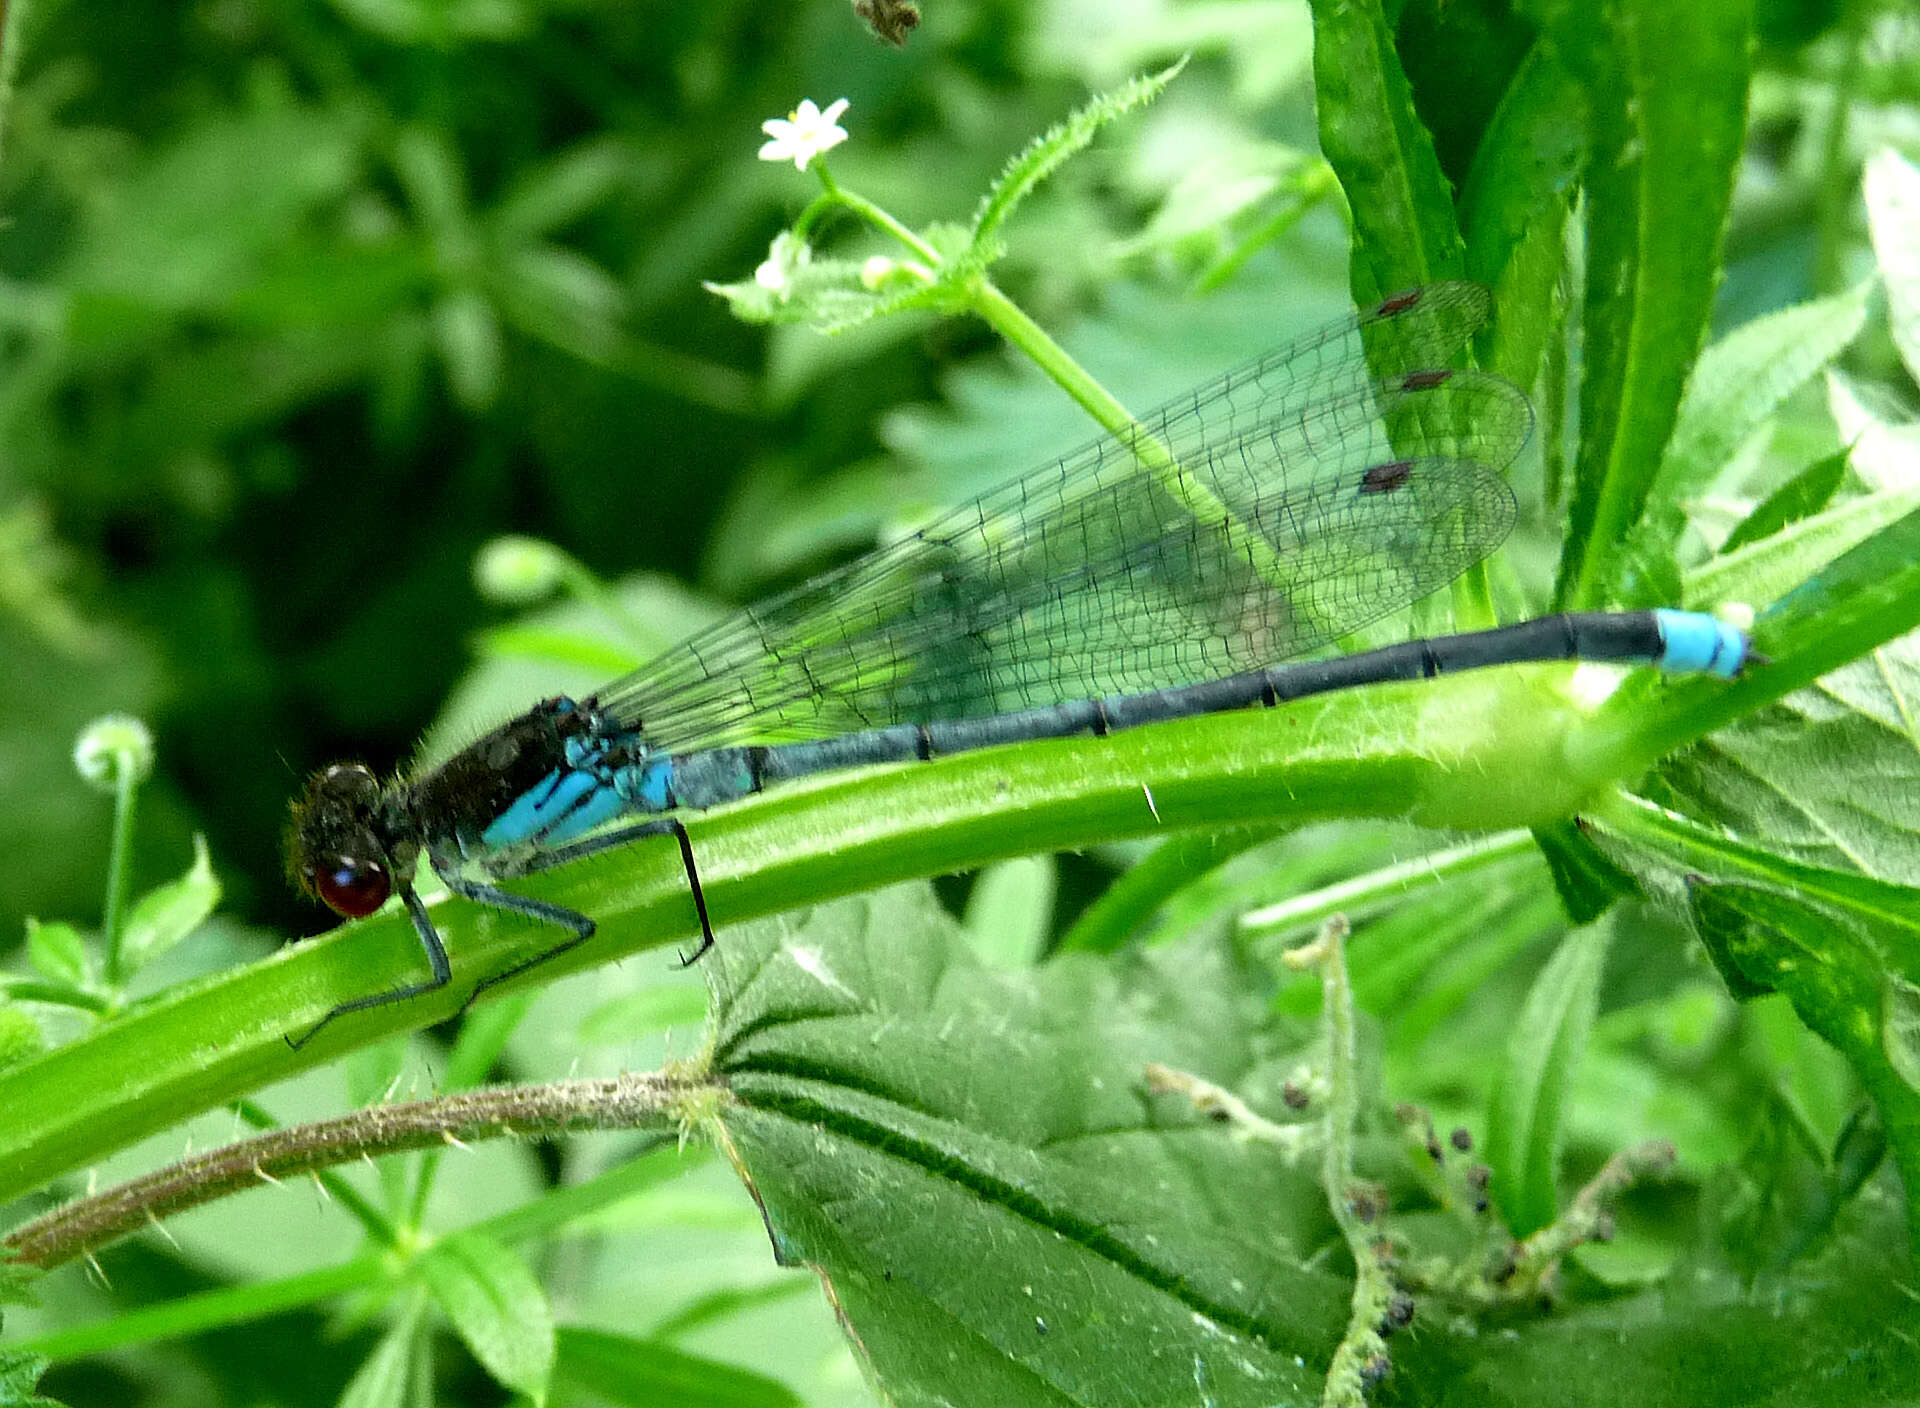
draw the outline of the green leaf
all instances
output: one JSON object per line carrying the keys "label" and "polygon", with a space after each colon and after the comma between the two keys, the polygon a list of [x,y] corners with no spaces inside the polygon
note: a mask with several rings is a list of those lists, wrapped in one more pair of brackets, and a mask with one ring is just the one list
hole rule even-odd
{"label": "green leaf", "polygon": [[678,1027],[693,1028],[702,1022],[707,1010],[705,994],[699,987],[660,984],[645,987],[604,1003],[592,1010],[580,1023],[579,1040],[594,1045],[622,1046],[638,1038]]}
{"label": "green leaf", "polygon": [[1549,202],[1527,228],[1494,279],[1493,290],[1498,317],[1476,338],[1476,352],[1483,367],[1519,385],[1536,388],[1535,409],[1539,422],[1536,437],[1543,459],[1543,486],[1548,502],[1557,504],[1566,444],[1564,363],[1568,303],[1566,257],[1567,232],[1573,214],[1570,197]]}
{"label": "green leaf", "polygon": [[1920,1092],[1920,985],[1899,974],[1889,974],[1883,987],[1881,1008],[1882,1050],[1893,1073],[1909,1088]]}
{"label": "green leaf", "polygon": [[1873,1105],[1860,1101],[1848,1115],[1828,1148],[1810,1142],[1778,1106],[1750,1122],[1753,1137],[1738,1162],[1715,1171],[1705,1188],[1705,1220],[1719,1232],[1720,1247],[1728,1262],[1749,1280],[1777,1277],[1799,1262],[1823,1252],[1847,1234],[1846,1223],[1876,1171],[1884,1165],[1888,1142]]}
{"label": "green leaf", "polygon": [[531,244],[512,249],[501,257],[502,273],[494,288],[501,319],[517,331],[599,366],[613,360],[623,347],[622,321],[627,311],[625,292],[613,276],[585,256],[557,245]]}
{"label": "green leaf", "polygon": [[1867,161],[1864,174],[1864,192],[1870,233],[1882,281],[1887,291],[1890,330],[1910,377],[1920,384],[1920,170],[1893,148],[1882,148]]}
{"label": "green leaf", "polygon": [[1745,971],[1738,958],[1740,946],[1746,941],[1750,925],[1747,913],[1732,904],[1719,886],[1705,882],[1701,876],[1688,875],[1686,890],[1695,931],[1731,996],[1743,1003],[1773,993],[1773,988]]}
{"label": "green leaf", "polygon": [[1354,217],[1352,286],[1356,300],[1365,303],[1388,293],[1465,273],[1465,254],[1448,184],[1441,170],[1430,134],[1421,122],[1378,0],[1318,0],[1313,4],[1316,101],[1322,150],[1338,177]]}
{"label": "green leaf", "polygon": [[533,994],[525,993],[476,1011],[463,1023],[437,1085],[443,1093],[481,1086],[499,1065],[517,1025],[524,1016]]}
{"label": "green leaf", "polygon": [[1556,8],[1554,39],[1589,88],[1594,138],[1586,191],[1588,266],[1581,410],[1582,442],[1556,599],[1561,608],[1603,605],[1615,587],[1617,553],[1645,512],[1690,367],[1703,340],[1717,279],[1721,241],[1744,133],[1750,40],[1749,0],[1705,0],[1680,6],[1665,0],[1628,0],[1608,6],[1573,5]]}
{"label": "green leaf", "polygon": [[45,923],[29,915],[26,926],[29,961],[36,970],[51,980],[81,989],[88,984],[91,976],[85,942],[73,925],[59,922]]}
{"label": "green leaf", "polygon": [[1771,536],[1792,524],[1813,516],[1829,504],[1845,479],[1849,455],[1843,450],[1817,460],[1778,488],[1757,506],[1729,535],[1723,545],[1722,551],[1732,550]]}
{"label": "green leaf", "polygon": [[636,156],[625,141],[610,136],[579,142],[555,157],[518,173],[510,190],[489,210],[485,221],[500,242],[508,246],[520,245],[543,238],[575,222],[610,198],[631,175]]}
{"label": "green leaf", "polygon": [[1387,9],[1394,29],[1396,53],[1405,68],[1417,108],[1433,136],[1440,167],[1455,188],[1464,184],[1471,164],[1488,149],[1496,110],[1515,82],[1517,71],[1538,48],[1534,26],[1507,0],[1398,0]]}
{"label": "green leaf", "polygon": [[46,1035],[32,1015],[13,1002],[0,1002],[0,1071],[17,1065],[42,1053],[47,1049]]}
{"label": "green leaf", "polygon": [[[1587,153],[1587,94],[1550,45],[1535,45],[1512,79],[1477,150],[1460,196],[1460,221],[1466,236],[1466,267],[1470,276],[1489,284],[1498,283],[1531,227],[1568,206]],[[1501,300],[1502,325],[1512,305]],[[1556,249],[1556,265],[1565,257]]]}
{"label": "green leaf", "polygon": [[1273,838],[1272,828],[1188,832],[1168,837],[1130,869],[1112,881],[1062,936],[1057,947],[1059,951],[1111,952],[1121,947],[1142,929],[1172,896],[1251,848]]}
{"label": "green leaf", "polygon": [[433,1297],[475,1357],[503,1385],[544,1404],[554,1357],[554,1326],[545,1293],[524,1260],[492,1238],[470,1230],[439,1242],[420,1262],[422,1276]]}
{"label": "green leaf", "polygon": [[10,1001],[37,1003],[69,1007],[103,1016],[109,1013],[114,1005],[110,998],[91,987],[77,987],[73,985],[0,975],[0,995]]}
{"label": "green leaf", "polygon": [[[719,1113],[722,1145],[758,1200],[779,1259],[813,1268],[888,1402],[1128,1405],[1193,1402],[1196,1386],[1217,1406],[1317,1402],[1319,1375],[1343,1324],[1350,1284],[1322,1264],[1331,1229],[1316,1176],[1140,1090],[1141,1066],[1156,1058],[1278,1107],[1278,1072],[1294,1070],[1304,1034],[1259,1014],[1255,975],[1210,944],[1101,960],[1080,954],[1019,975],[986,973],[922,886],[733,930],[715,955],[716,1062],[740,1103]],[[1504,1320],[1497,1335],[1422,1313],[1420,1333],[1394,1343],[1396,1380],[1411,1401],[1507,1408],[1601,1408],[1627,1401],[1669,1408],[1892,1404],[1920,1366],[1920,1346],[1870,1328],[1909,1312],[1887,1246],[1886,1203],[1874,1202],[1871,1226],[1850,1225],[1825,1261],[1755,1304],[1731,1278],[1701,1277],[1564,1314]],[[1607,1374],[1568,1375],[1569,1360],[1608,1364]],[[1725,1354],[1729,1371],[1702,1375],[1700,1356]]]}
{"label": "green leaf", "polygon": [[62,1408],[55,1401],[36,1394],[35,1390],[39,1380],[49,1366],[49,1361],[44,1357],[0,1346],[0,1408]]}
{"label": "green leaf", "polygon": [[37,1268],[0,1258],[0,1306],[38,1306],[40,1302],[32,1287],[45,1274]]}
{"label": "green leaf", "polygon": [[[1768,661],[1724,686],[1702,690],[1700,680],[1663,689],[1650,679],[1631,680],[1603,705],[1591,738],[1602,738],[1607,720],[1631,721],[1648,766],[1667,753],[1786,695],[1920,625],[1920,511],[1913,511],[1864,539],[1765,609],[1755,623],[1755,636]],[[1790,528],[1744,551],[1758,558],[1797,531]],[[1727,586],[1732,600],[1752,600],[1735,581]],[[1633,771],[1621,758],[1609,767],[1616,777]]]}
{"label": "green leaf", "polygon": [[912,310],[961,311],[967,304],[958,283],[964,278],[967,232],[954,225],[933,225],[920,232],[919,237],[943,256],[943,264],[936,270],[914,270],[896,261],[889,261],[890,271],[874,281],[866,262],[816,258],[808,244],[787,230],[774,238],[768,256],[751,279],[730,283],[707,282],[703,287],[726,300],[735,316],[749,323],[804,323],[824,332],[839,332],[889,314]]}
{"label": "green leaf", "polygon": [[1869,1219],[1855,1214],[1846,1246],[1793,1279],[1793,1303],[1749,1292],[1725,1275],[1700,1274],[1683,1264],[1662,1290],[1583,1309],[1535,1330],[1486,1334],[1467,1363],[1441,1361],[1423,1378],[1430,1332],[1423,1327],[1409,1344],[1395,1343],[1395,1386],[1418,1384],[1422,1392],[1405,1397],[1427,1408],[1820,1408],[1905,1408],[1920,1377],[1920,1355],[1900,1339],[1913,1314],[1897,1228],[1884,1216]]}
{"label": "green leaf", "polygon": [[449,254],[472,237],[466,178],[460,153],[453,148],[445,134],[430,126],[408,125],[395,137],[391,154],[393,170],[424,230],[432,239],[450,244]]}
{"label": "green leaf", "polygon": [[506,42],[522,36],[534,23],[533,10],[515,0],[362,0],[332,0],[344,16],[382,38],[400,44],[429,46],[447,52],[464,41]]}
{"label": "green leaf", "polygon": [[1133,78],[1116,90],[1101,94],[1038,137],[1012,159],[984,195],[972,220],[970,254],[982,265],[991,258],[989,251],[998,243],[1003,226],[1021,202],[1064,163],[1086,148],[1102,129],[1121,116],[1154,100],[1187,64],[1184,58],[1157,73]]}
{"label": "green leaf", "polygon": [[[1776,312],[1749,322],[1709,347],[1692,371],[1644,521],[1636,529],[1629,552],[1641,561],[1670,561],[1688,521],[1689,502],[1707,492],[1744,443],[1761,430],[1781,406],[1853,342],[1866,322],[1870,286],[1863,284],[1850,291]],[[1671,597],[1643,586],[1631,598],[1642,605],[1665,604]]]}
{"label": "green leaf", "polygon": [[377,353],[363,328],[318,326],[267,339],[213,334],[169,351],[149,372],[141,401],[124,422],[116,423],[113,463],[131,478],[152,464],[199,460],[220,454],[221,442],[254,430],[266,435],[281,419],[365,374]]}
{"label": "green leaf", "polygon": [[1180,1102],[1149,1098],[1142,1086],[1145,1064],[1157,1060],[1234,1085],[1255,1062],[1259,1007],[1219,948],[1105,962],[1079,955],[1018,976],[986,973],[923,886],[820,909],[805,923],[773,922],[738,931],[712,957],[718,1065],[739,1103],[720,1115],[732,1156],[760,1202],[781,1261],[812,1266],[825,1280],[880,1385],[894,1402],[1037,1403],[1186,1402],[1198,1383],[1217,1405],[1303,1402],[1316,1391],[1308,1361],[1324,1364],[1339,1333],[1348,1289],[1342,1277],[1303,1268],[1288,1249],[1316,1245],[1332,1228],[1312,1174],[1291,1172],[1268,1150],[1223,1136]]}
{"label": "green leaf", "polygon": [[984,870],[977,878],[962,920],[972,939],[974,950],[990,966],[1011,969],[1028,967],[1038,960],[1052,927],[1053,908],[1058,882],[1057,868],[1051,856],[1032,856],[1001,862]]}
{"label": "green leaf", "polygon": [[1814,684],[1737,720],[1665,765],[1656,797],[1742,837],[1764,840],[1768,849],[1785,858],[1901,884],[1920,885],[1920,697],[1920,641],[1909,635],[1877,650],[1873,656],[1825,674]]}
{"label": "green leaf", "polygon": [[1186,245],[1216,254],[1230,238],[1234,225],[1277,205],[1284,209],[1303,209],[1316,198],[1316,177],[1325,180],[1325,169],[1308,153],[1279,142],[1252,142],[1201,155],[1174,180],[1146,225],[1131,237],[1115,242],[1110,251],[1115,259],[1175,251]]}
{"label": "green leaf", "polygon": [[[1909,1240],[1920,1246],[1920,1091],[1901,1074],[1911,1055],[1910,985],[1920,978],[1913,955],[1920,952],[1920,889],[1793,861],[1646,804],[1613,803],[1594,819],[1595,831],[1617,861],[1635,873],[1648,893],[1696,896],[1692,908],[1711,918],[1702,935],[1737,995],[1772,990],[1785,994],[1804,1023],[1842,1053],[1875,1102],[1905,1183]],[[1711,906],[1699,892],[1711,887]]]}
{"label": "green leaf", "polygon": [[1688,377],[1686,392],[1660,470],[1661,491],[1671,501],[1702,492],[1751,435],[1762,428],[1781,406],[1852,343],[1865,325],[1872,287],[1864,282],[1848,291],[1776,311],[1748,322],[1708,347]]}
{"label": "green leaf", "polygon": [[197,929],[218,906],[223,887],[213,871],[204,835],[194,834],[194,859],[187,872],[177,879],[153,888],[139,899],[130,912],[123,940],[123,963],[127,973],[135,972],[170,950]]}
{"label": "green leaf", "polygon": [[410,1402],[424,1405],[432,1400],[418,1391],[425,1378],[427,1343],[424,1332],[424,1320],[417,1303],[410,1305],[385,1334],[353,1376],[339,1400],[339,1408],[401,1408]]}
{"label": "green leaf", "polygon": [[430,312],[434,339],[446,368],[449,384],[459,404],[469,411],[481,411],[493,404],[501,389],[505,351],[501,329],[494,310],[479,293],[470,289],[456,289],[437,301]]}
{"label": "green leaf", "polygon": [[1920,506],[1920,480],[1910,487],[1883,490],[1840,502],[1754,542],[1727,551],[1685,576],[1683,602],[1711,609],[1730,602],[1752,604],[1786,596],[1804,582],[1821,574],[1847,553],[1894,526]]}
{"label": "green leaf", "polygon": [[558,1331],[555,1378],[610,1404],[646,1408],[669,1403],[678,1408],[798,1408],[802,1401],[787,1385],[726,1363],[693,1355],[662,1341],[640,1339],[592,1329],[569,1327]]}
{"label": "green leaf", "polygon": [[1556,890],[1570,918],[1577,925],[1593,922],[1619,899],[1634,892],[1631,878],[1611,863],[1579,831],[1573,822],[1557,822],[1534,828],[1534,836],[1552,876]]}
{"label": "green leaf", "polygon": [[[1535,945],[1564,931],[1564,917],[1555,897],[1531,877],[1519,873],[1512,890],[1503,889],[1467,900],[1444,888],[1368,923],[1362,936],[1365,960],[1352,974],[1356,1005],[1392,1024],[1396,1045],[1413,1052],[1486,995],[1489,985],[1499,984]],[[1283,990],[1276,999],[1276,1010],[1305,1013],[1312,1010],[1299,986]]]}
{"label": "green leaf", "polygon": [[1885,412],[1886,398],[1835,369],[1827,372],[1828,408],[1843,440],[1850,448],[1850,465],[1872,490],[1909,491],[1920,485],[1920,424]]}
{"label": "green leaf", "polygon": [[1536,980],[1515,1023],[1500,1076],[1493,1089],[1488,1118],[1487,1156],[1495,1172],[1493,1190],[1513,1233],[1524,1237],[1551,1222],[1558,1212],[1558,1158],[1564,1130],[1564,1106],[1593,1025],[1608,948],[1607,930],[1590,926],[1569,935]]}
{"label": "green leaf", "polygon": [[[137,306],[180,311],[220,309],[245,288],[252,276],[293,242],[303,223],[348,192],[355,181],[360,120],[339,105],[321,111],[280,106],[239,117],[208,116],[183,130],[191,134],[148,158],[135,175],[116,182],[112,201],[89,203],[65,279],[72,294],[130,300]],[[116,320],[126,336],[124,308]]]}

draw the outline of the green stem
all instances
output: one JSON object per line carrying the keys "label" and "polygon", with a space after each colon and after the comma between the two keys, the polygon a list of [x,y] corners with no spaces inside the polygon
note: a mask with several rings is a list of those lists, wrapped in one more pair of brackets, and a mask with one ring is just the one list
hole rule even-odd
{"label": "green stem", "polygon": [[26,14],[29,8],[28,0],[0,0],[0,153],[5,153],[5,139],[10,135],[9,124],[17,83],[20,59],[21,39],[25,29]]}
{"label": "green stem", "polygon": [[[286,1278],[188,1296],[96,1323],[54,1332],[9,1347],[62,1361],[153,1341],[183,1337],[267,1318],[391,1280],[399,1269],[391,1252],[378,1251],[358,1255],[338,1265]],[[671,1135],[651,1135],[640,1150],[605,1172],[580,1184],[555,1189],[538,1198],[466,1228],[511,1244],[553,1233],[631,1197],[684,1170],[702,1151],[697,1145],[671,1161],[652,1157],[674,1151],[680,1142]]]}
{"label": "green stem", "polygon": [[1920,916],[1915,915],[1907,887],[1797,863],[1775,853],[1746,845],[1616,788],[1599,795],[1583,817],[1642,850],[1668,857],[1678,869],[1702,872],[1721,879],[1749,881],[1764,887],[1791,886],[1800,897],[1855,915],[1878,926],[1920,934]]}
{"label": "green stem", "polygon": [[[394,1223],[350,1183],[331,1170],[315,1170],[312,1175],[329,1198],[348,1212],[361,1226],[364,1233],[381,1245],[390,1249],[400,1246],[402,1240]],[[282,1129],[282,1124],[265,1108],[250,1098],[233,1101],[232,1109],[255,1130],[272,1131]]]}
{"label": "green stem", "polygon": [[1153,458],[1157,467],[1174,465],[1172,453],[1158,444],[1123,405],[1067,353],[1048,333],[984,275],[973,281],[970,290],[975,311],[1006,340],[1022,352],[1090,414],[1093,419],[1122,443],[1144,442],[1137,452]]}
{"label": "green stem", "polygon": [[106,1015],[113,1009],[114,1004],[105,997],[60,983],[44,982],[28,979],[0,982],[0,995],[9,1001],[46,1003]]}
{"label": "green stem", "polygon": [[1316,162],[1301,172],[1294,182],[1293,201],[1252,231],[1203,273],[1195,283],[1195,291],[1204,294],[1214,292],[1232,280],[1252,257],[1294,226],[1324,200],[1338,192],[1339,186],[1331,168],[1325,162]]}
{"label": "green stem", "polygon": [[1198,1115],[1229,1127],[1236,1136],[1275,1146],[1289,1166],[1296,1164],[1324,1136],[1318,1121],[1282,1124],[1264,1118],[1228,1089],[1189,1072],[1149,1062],[1143,1071],[1145,1087],[1153,1094],[1176,1094],[1189,1101]]}
{"label": "green stem", "polygon": [[938,252],[892,215],[862,196],[839,187],[832,179],[822,162],[815,165],[824,188],[823,194],[808,206],[793,226],[793,233],[802,240],[826,209],[837,207],[847,209],[902,243],[931,268],[939,268],[944,262]]}
{"label": "green stem", "polygon": [[696,1073],[668,1077],[639,1075],[488,1089],[421,1101],[367,1106],[336,1119],[273,1129],[257,1137],[195,1155],[89,1197],[65,1205],[10,1232],[0,1246],[21,1262],[51,1269],[158,1221],[239,1191],[382,1154],[411,1150],[438,1150],[496,1137],[551,1137],[570,1132],[657,1127],[674,1122],[683,1098],[698,1098],[713,1091]]}
{"label": "green stem", "polygon": [[110,990],[117,994],[125,978],[123,970],[123,938],[130,878],[131,852],[140,777],[138,770],[122,757],[115,762],[115,816],[104,901],[103,932],[105,951],[104,979]]}
{"label": "green stem", "polygon": [[1314,943],[1287,954],[1288,966],[1317,968],[1323,989],[1322,1029],[1326,1043],[1327,1099],[1321,1182],[1357,1269],[1347,1328],[1329,1366],[1322,1403],[1334,1408],[1364,1408],[1367,1385],[1376,1379],[1386,1356],[1381,1327],[1396,1289],[1386,1258],[1375,1249],[1382,1237],[1378,1225],[1385,1210],[1384,1190],[1356,1180],[1353,1162],[1354,1138],[1360,1102],[1352,990],[1344,958],[1344,943],[1350,929],[1344,915],[1329,916]]}
{"label": "green stem", "polygon": [[843,207],[837,188],[829,188],[810,202],[792,224],[791,231],[796,238],[804,242],[808,239],[816,225],[830,212]]}
{"label": "green stem", "polygon": [[1411,890],[1503,868],[1512,862],[1535,855],[1531,831],[1511,830],[1384,867],[1244,915],[1240,921],[1240,931],[1259,942],[1284,939],[1317,925],[1338,912],[1353,917],[1366,914],[1404,898]]}
{"label": "green stem", "polygon": [[173,1339],[270,1317],[380,1283],[388,1258],[384,1251],[365,1254],[335,1266],[278,1280],[232,1287],[184,1297],[94,1323],[58,1331],[19,1342],[9,1348],[64,1361],[152,1341]]}
{"label": "green stem", "polygon": [[1371,1236],[1355,1213],[1349,1191],[1353,1184],[1353,1129],[1358,1117],[1357,1051],[1352,1006],[1352,993],[1344,958],[1344,943],[1350,928],[1344,916],[1333,915],[1324,922],[1317,940],[1300,954],[1315,961],[1323,986],[1322,1022],[1327,1048],[1327,1129],[1323,1160],[1323,1181],[1336,1219],[1359,1260],[1365,1260],[1360,1253]]}
{"label": "green stem", "polygon": [[1848,155],[1848,129],[1853,101],[1863,70],[1867,8],[1860,0],[1844,0],[1838,33],[1842,59],[1832,84],[1826,132],[1816,196],[1815,241],[1811,283],[1815,294],[1831,293],[1844,287],[1842,263],[1858,174]]}
{"label": "green stem", "polygon": [[[1097,739],[996,748],[792,785],[687,821],[712,919],[721,926],[913,877],[975,867],[995,859],[1205,828],[1293,825],[1333,817],[1386,816],[1440,829],[1475,831],[1527,826],[1582,812],[1595,792],[1558,766],[1570,720],[1554,707],[1551,669],[1492,671],[1348,692],[1258,710],[1177,721]],[[280,1035],[306,1029],[338,1001],[418,977],[420,947],[406,915],[395,908],[275,957],[155,997],[77,1040],[0,1073],[0,1199],[15,1197],[199,1111],[367,1043],[455,1015],[482,978],[516,968],[554,942],[548,928],[450,898],[430,906],[454,960],[455,980],[441,991],[341,1021],[296,1054]],[[694,933],[696,920],[676,846],[642,843],[516,882],[515,889],[595,916],[600,929],[592,940],[513,981],[523,989]]]}
{"label": "green stem", "polygon": [[[908,767],[872,769],[793,786],[687,820],[712,918],[721,926],[905,879],[974,867],[995,859],[1190,829],[1289,825],[1337,817],[1386,816],[1433,828],[1476,832],[1533,826],[1606,807],[1608,784],[1637,776],[1650,743],[1620,690],[1593,719],[1567,706],[1562,667],[1532,667],[1344,692],[1264,710],[1171,722],[1106,738],[979,750]],[[339,1001],[419,977],[419,944],[404,913],[386,912],[277,957],[158,995],[80,1038],[0,1073],[0,1199],[16,1197],[193,1114],[360,1045],[456,1015],[482,978],[513,970],[554,941],[542,926],[455,901],[433,906],[454,961],[456,981],[416,1001],[357,1013],[296,1054],[279,1037],[306,1028]],[[1676,744],[1762,705],[1920,620],[1920,511],[1864,541],[1762,617],[1760,643],[1775,659],[1732,684],[1668,685],[1641,701],[1661,746]],[[643,843],[514,883],[517,889],[595,916],[600,932],[588,943],[513,981],[527,987],[695,932],[694,912],[676,847]],[[1580,741],[1603,722],[1604,744],[1587,752]]]}
{"label": "green stem", "polygon": [[1202,831],[1169,837],[1137,864],[1113,881],[1062,937],[1055,951],[1113,952],[1121,947],[1172,895],[1238,856],[1281,833],[1275,828],[1251,828],[1226,831]]}
{"label": "green stem", "polygon": [[[1045,330],[981,273],[967,280],[964,289],[975,312],[1014,346],[1022,351],[1160,480],[1169,494],[1198,522],[1225,525],[1255,571],[1276,591],[1287,595],[1291,584],[1284,564],[1265,536],[1239,524],[1226,504],[1178,461],[1177,456],[1047,334]],[[824,189],[795,222],[792,232],[803,240],[828,208],[844,207],[901,242],[932,270],[945,265],[939,253],[886,211],[865,198],[838,186],[822,162],[816,168]]]}
{"label": "green stem", "polygon": [[1139,460],[1197,523],[1228,525],[1223,531],[1272,589],[1284,596],[1291,594],[1288,573],[1270,542],[1261,534],[1236,522],[1236,515],[1145,426],[1047,334],[1044,330],[983,274],[970,281],[969,292],[975,312],[1029,358]]}

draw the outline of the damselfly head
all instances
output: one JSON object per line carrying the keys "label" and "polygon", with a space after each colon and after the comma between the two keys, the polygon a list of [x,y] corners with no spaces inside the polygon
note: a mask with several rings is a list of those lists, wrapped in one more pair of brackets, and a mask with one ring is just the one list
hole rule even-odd
{"label": "damselfly head", "polygon": [[303,797],[294,802],[287,837],[289,876],[298,887],[346,918],[361,918],[376,912],[392,893],[394,885],[393,869],[376,821],[381,788],[371,771],[360,764],[336,764],[314,775]]}

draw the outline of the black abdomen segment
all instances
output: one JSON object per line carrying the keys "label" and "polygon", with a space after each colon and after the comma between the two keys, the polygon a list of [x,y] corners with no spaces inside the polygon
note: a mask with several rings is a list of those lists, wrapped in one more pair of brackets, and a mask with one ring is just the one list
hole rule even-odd
{"label": "black abdomen segment", "polygon": [[[1498,665],[1575,659],[1643,663],[1660,660],[1667,644],[1655,612],[1565,613],[1484,631],[1437,637],[1326,660],[1291,663],[1182,687],[1078,701],[981,718],[895,725],[823,740],[739,750],[753,756],[756,785],[882,762],[903,762],[1024,741],[1103,733],[1164,721],[1286,701],[1367,684],[1419,679]],[[699,806],[726,799],[696,800],[682,792],[684,804]],[[676,772],[684,776],[690,758],[677,760]]]}

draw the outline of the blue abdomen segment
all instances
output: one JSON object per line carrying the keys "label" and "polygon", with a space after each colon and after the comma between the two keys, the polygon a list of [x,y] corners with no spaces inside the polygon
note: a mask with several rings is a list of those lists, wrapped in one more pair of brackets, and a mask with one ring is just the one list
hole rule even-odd
{"label": "blue abdomen segment", "polygon": [[1735,678],[1746,661],[1750,646],[1745,633],[1721,620],[1703,613],[1658,608],[1655,613],[1664,646],[1661,656],[1653,662],[1663,671],[1676,674],[1701,673],[1724,679]]}

